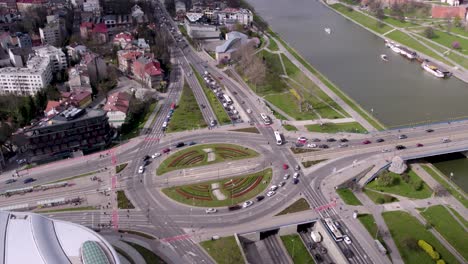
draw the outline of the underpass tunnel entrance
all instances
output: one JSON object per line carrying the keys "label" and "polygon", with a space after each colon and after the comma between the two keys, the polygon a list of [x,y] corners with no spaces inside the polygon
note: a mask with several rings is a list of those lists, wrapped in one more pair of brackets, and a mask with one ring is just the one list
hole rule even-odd
{"label": "underpass tunnel entrance", "polygon": [[262,240],[268,237],[273,235],[277,235],[279,233],[279,229],[273,229],[271,230],[265,231],[261,231],[260,234],[260,240]]}
{"label": "underpass tunnel entrance", "polygon": [[316,222],[308,222],[310,223],[300,224],[297,226],[297,232],[300,233],[305,232],[309,232],[309,229],[313,227],[315,223]]}

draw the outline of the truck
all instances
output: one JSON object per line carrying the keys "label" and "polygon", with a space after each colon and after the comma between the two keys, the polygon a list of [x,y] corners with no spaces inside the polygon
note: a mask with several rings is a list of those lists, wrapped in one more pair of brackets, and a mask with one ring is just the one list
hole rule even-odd
{"label": "truck", "polygon": [[317,243],[321,242],[322,238],[321,234],[317,231],[312,231],[311,233],[311,237],[313,241]]}

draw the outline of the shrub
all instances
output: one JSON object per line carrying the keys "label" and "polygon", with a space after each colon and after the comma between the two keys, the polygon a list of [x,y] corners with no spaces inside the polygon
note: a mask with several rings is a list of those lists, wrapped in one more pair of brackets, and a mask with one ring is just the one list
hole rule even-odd
{"label": "shrub", "polygon": [[438,259],[440,260],[437,260],[436,264],[445,264],[445,261],[442,259]]}
{"label": "shrub", "polygon": [[393,176],[393,175],[388,172],[385,172],[377,178],[377,183],[379,186],[386,187],[393,186],[391,185],[397,184],[397,178]]}
{"label": "shrub", "polygon": [[460,49],[461,47],[459,42],[458,41],[454,41],[452,44],[452,48],[455,49]]}
{"label": "shrub", "polygon": [[421,247],[432,259],[436,260],[440,259],[440,256],[438,252],[434,250],[432,246],[425,241],[423,240],[419,240],[418,243],[419,247]]}
{"label": "shrub", "polygon": [[410,179],[409,175],[406,173],[405,173],[401,175],[401,177],[404,182],[409,183]]}
{"label": "shrub", "polygon": [[412,185],[414,190],[416,191],[420,191],[423,187],[423,182],[422,180],[418,180],[412,183]]}
{"label": "shrub", "polygon": [[405,238],[402,242],[403,246],[408,248],[409,249],[413,251],[415,251],[419,249],[418,245],[418,241],[414,238],[410,237],[411,238]]}
{"label": "shrub", "polygon": [[376,201],[378,204],[382,204],[385,203],[385,199],[381,197],[378,197],[376,200]]}
{"label": "shrub", "polygon": [[427,27],[424,31],[424,35],[426,38],[431,39],[435,37],[435,33],[432,27]]}

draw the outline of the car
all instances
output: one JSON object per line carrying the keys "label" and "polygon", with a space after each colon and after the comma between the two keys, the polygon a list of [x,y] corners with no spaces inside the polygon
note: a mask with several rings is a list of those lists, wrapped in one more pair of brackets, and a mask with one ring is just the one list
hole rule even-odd
{"label": "car", "polygon": [[151,156],[152,158],[153,159],[154,159],[161,156],[161,153],[158,152],[156,153]]}
{"label": "car", "polygon": [[323,259],[320,254],[315,254],[314,256],[316,261],[319,263],[323,262]]}
{"label": "car", "polygon": [[22,182],[25,184],[26,184],[36,181],[36,179],[32,178],[27,178]]}
{"label": "car", "polygon": [[248,114],[251,114],[252,112],[252,110],[250,109],[248,109],[246,110]]}
{"label": "car", "polygon": [[284,180],[288,180],[290,176],[289,174],[285,174],[283,178]]}
{"label": "car", "polygon": [[165,148],[165,150],[164,148],[162,152],[165,153],[169,153],[170,151],[170,149],[169,148]]}
{"label": "car", "polygon": [[295,171],[299,171],[300,170],[300,166],[298,165],[295,166]]}
{"label": "car", "polygon": [[312,148],[317,148],[317,144],[308,144],[307,147]]}
{"label": "car", "polygon": [[352,252],[350,249],[344,249],[343,251],[343,255],[344,254],[346,258],[353,258],[354,256],[353,250]]}
{"label": "car", "polygon": [[315,142],[319,142],[322,141],[318,138],[314,138],[310,141]]}
{"label": "car", "polygon": [[379,143],[386,141],[384,139],[380,138],[375,141]]}
{"label": "car", "polygon": [[370,144],[373,143],[369,140],[365,140],[361,143],[364,144]]}
{"label": "car", "polygon": [[286,183],[285,181],[281,181],[278,185],[279,187],[283,187]]}
{"label": "car", "polygon": [[210,214],[218,212],[217,211],[217,209],[213,208],[208,208],[205,210],[206,214]]}
{"label": "car", "polygon": [[350,245],[352,243],[350,238],[347,236],[344,237],[344,242],[348,245]]}
{"label": "car", "polygon": [[228,209],[230,211],[238,210],[242,208],[240,205],[231,205],[233,206],[229,206]]}
{"label": "car", "polygon": [[211,120],[210,122],[210,126],[213,127],[217,125],[217,124],[216,120]]}
{"label": "car", "polygon": [[9,179],[5,181],[5,184],[9,184],[13,183],[17,181],[16,179]]}
{"label": "car", "polygon": [[18,165],[20,165],[24,163],[26,163],[26,159],[19,159],[16,161]]}
{"label": "car", "polygon": [[406,149],[406,147],[402,145],[398,145],[395,147],[397,150],[401,150]]}
{"label": "car", "polygon": [[405,139],[408,137],[406,135],[402,134],[398,136],[398,139]]}
{"label": "car", "polygon": [[444,143],[448,143],[452,141],[448,138],[443,138],[442,141]]}
{"label": "car", "polygon": [[180,142],[175,145],[176,148],[180,148],[185,146],[185,143],[184,142]]}
{"label": "car", "polygon": [[390,152],[390,149],[382,149],[382,153]]}
{"label": "car", "polygon": [[300,173],[296,172],[295,172],[293,176],[293,179],[295,179],[299,177],[300,175]]}
{"label": "car", "polygon": [[149,155],[145,155],[143,158],[143,160],[144,162],[150,159],[151,157]]}
{"label": "car", "polygon": [[201,108],[204,109],[207,107],[203,104],[201,104]]}
{"label": "car", "polygon": [[307,142],[307,138],[302,136],[300,137],[298,137],[297,142],[304,144]]}
{"label": "car", "polygon": [[342,138],[338,141],[343,142],[348,142],[349,140],[345,138]]}
{"label": "car", "polygon": [[416,147],[422,147],[425,146],[421,143],[417,143]]}
{"label": "car", "polygon": [[283,164],[283,169],[286,170],[290,167],[286,164]]}
{"label": "car", "polygon": [[435,131],[432,129],[426,129],[426,132],[431,133]]}
{"label": "car", "polygon": [[329,138],[325,140],[328,142],[334,142],[337,140],[333,138]]}
{"label": "car", "polygon": [[262,201],[265,197],[263,196],[257,196],[256,199],[257,203],[258,202]]}
{"label": "car", "polygon": [[253,205],[253,201],[249,201],[251,200],[244,202],[242,206],[244,208],[251,207],[249,206]]}
{"label": "car", "polygon": [[273,185],[270,187],[270,191],[275,191],[279,188],[278,187],[277,185]]}
{"label": "car", "polygon": [[274,191],[270,191],[266,194],[269,198],[270,197],[276,194],[276,192]]}
{"label": "car", "polygon": [[196,144],[196,142],[192,141],[187,144],[190,146],[192,146]]}
{"label": "car", "polygon": [[320,148],[327,149],[330,147],[326,144],[322,144],[318,146]]}
{"label": "car", "polygon": [[140,166],[138,170],[138,173],[141,174],[144,172],[144,166]]}
{"label": "car", "polygon": [[338,148],[339,147],[340,148],[348,147],[348,144],[343,143],[339,144]]}

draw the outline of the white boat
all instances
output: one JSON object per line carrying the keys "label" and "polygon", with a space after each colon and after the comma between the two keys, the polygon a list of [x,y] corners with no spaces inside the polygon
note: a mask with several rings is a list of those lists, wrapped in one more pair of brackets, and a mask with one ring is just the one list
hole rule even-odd
{"label": "white boat", "polygon": [[324,29],[327,34],[331,34],[331,29],[330,28],[326,28]]}
{"label": "white boat", "polygon": [[390,49],[396,53],[401,54],[401,49],[400,51],[399,45],[392,45],[391,43],[390,48]]}
{"label": "white boat", "polygon": [[446,75],[442,72],[436,67],[432,65],[426,64],[428,63],[423,62],[421,65],[423,69],[430,73],[439,78],[444,78],[445,76]]}
{"label": "white boat", "polygon": [[383,54],[380,55],[380,56],[383,61],[388,61],[388,59],[387,55]]}

